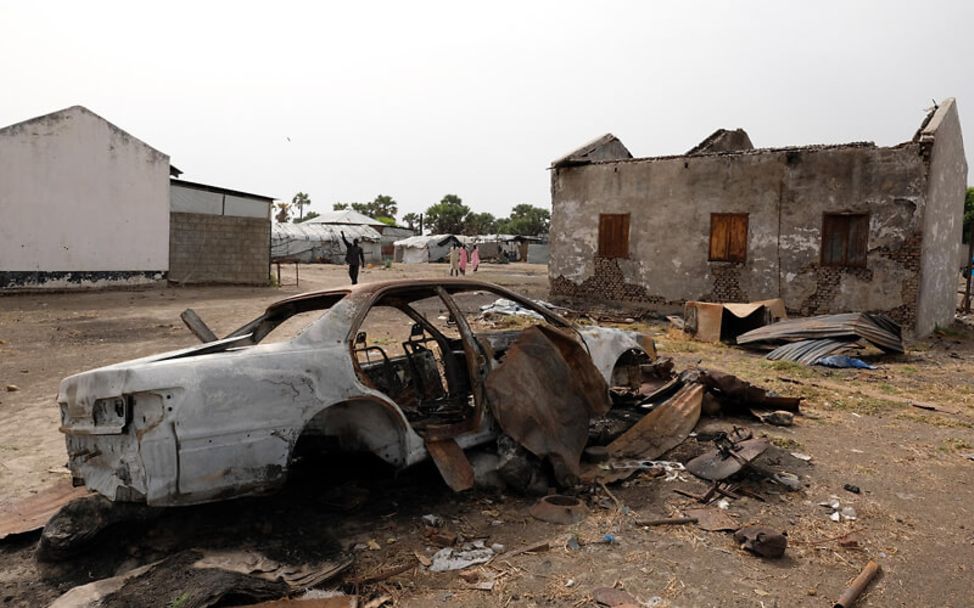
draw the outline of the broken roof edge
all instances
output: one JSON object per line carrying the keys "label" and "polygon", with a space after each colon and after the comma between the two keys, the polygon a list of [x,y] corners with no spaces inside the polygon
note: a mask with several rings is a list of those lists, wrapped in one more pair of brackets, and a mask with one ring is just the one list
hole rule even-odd
{"label": "broken roof edge", "polygon": [[[601,160],[613,160],[630,159],[634,156],[625,146],[620,139],[611,133],[607,133],[584,144],[580,147],[553,161],[550,166],[551,168],[579,164],[584,164]],[[599,151],[604,151],[615,158],[606,158],[598,159],[591,157]]]}
{"label": "broken roof edge", "polygon": [[[709,152],[724,152],[750,150],[755,148],[747,133],[743,128],[732,129],[719,128],[695,146],[685,153],[685,155],[700,155]],[[730,139],[730,141],[724,142],[722,149],[714,149],[714,145],[723,139]],[[737,141],[733,141],[735,137]]]}
{"label": "broken roof edge", "polygon": [[170,177],[170,184],[183,187],[190,189],[210,192],[220,194],[226,194],[236,196],[243,198],[249,198],[269,202],[273,202],[280,199],[264,195],[236,190],[214,185],[179,179],[175,177]]}
{"label": "broken roof edge", "polygon": [[[861,141],[836,144],[815,144],[781,147],[756,148],[747,150],[697,153],[692,155],[686,154],[679,154],[644,157],[635,157],[626,159],[589,161],[585,164],[603,165],[617,163],[649,162],[682,159],[698,159],[714,157],[755,155],[788,152],[813,152],[843,149],[882,148],[871,141]],[[896,145],[884,147],[890,149],[899,147],[914,142],[904,142]]]}
{"label": "broken roof edge", "polygon": [[917,142],[926,142],[931,141],[935,138],[936,133],[951,110],[956,108],[956,99],[953,97],[949,97],[937,104],[930,110],[917,131],[912,141]]}
{"label": "broken roof edge", "polygon": [[76,110],[95,118],[107,124],[114,130],[125,136],[129,137],[155,153],[169,159],[170,156],[149,144],[140,138],[133,135],[97,113],[80,104],[76,104],[68,107],[24,120],[8,125],[0,127],[0,135],[4,134],[9,131],[12,131],[29,126],[31,124]]}

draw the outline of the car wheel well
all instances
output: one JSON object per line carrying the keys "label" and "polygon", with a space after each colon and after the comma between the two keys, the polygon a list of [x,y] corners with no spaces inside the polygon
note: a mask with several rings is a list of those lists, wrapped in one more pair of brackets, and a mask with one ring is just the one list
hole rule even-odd
{"label": "car wheel well", "polygon": [[330,450],[341,451],[365,451],[373,453],[382,460],[396,467],[403,467],[406,463],[406,427],[401,417],[384,403],[368,399],[355,399],[333,404],[321,410],[307,422],[298,437],[292,452],[292,459],[311,444]]}
{"label": "car wheel well", "polygon": [[633,388],[638,388],[642,381],[640,366],[646,364],[652,363],[652,357],[646,352],[639,348],[630,348],[621,354],[617,359],[613,367],[612,373],[610,377],[612,386],[627,386]]}

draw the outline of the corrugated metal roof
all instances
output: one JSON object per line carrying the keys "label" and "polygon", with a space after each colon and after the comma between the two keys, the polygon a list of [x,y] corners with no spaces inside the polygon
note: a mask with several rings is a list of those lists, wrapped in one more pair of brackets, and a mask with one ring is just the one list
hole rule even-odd
{"label": "corrugated metal roof", "polygon": [[785,320],[753,330],[737,337],[737,344],[750,344],[760,342],[787,342],[829,339],[847,342],[862,339],[888,353],[904,353],[901,326],[886,315],[869,313],[844,313],[832,315],[825,315],[807,318]]}

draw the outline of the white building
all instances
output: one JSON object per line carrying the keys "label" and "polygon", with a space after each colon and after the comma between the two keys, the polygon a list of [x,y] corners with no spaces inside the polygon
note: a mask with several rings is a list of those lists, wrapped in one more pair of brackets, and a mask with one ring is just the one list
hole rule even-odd
{"label": "white building", "polygon": [[75,106],[0,129],[0,289],[146,283],[163,279],[169,269],[169,157],[81,106]]}

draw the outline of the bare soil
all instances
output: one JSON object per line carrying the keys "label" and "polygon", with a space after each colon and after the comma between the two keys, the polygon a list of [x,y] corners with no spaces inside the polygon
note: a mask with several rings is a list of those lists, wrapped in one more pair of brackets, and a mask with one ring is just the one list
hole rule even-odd
{"label": "bare soil", "polygon": [[[367,596],[389,594],[400,606],[593,606],[592,589],[603,586],[621,587],[648,605],[669,607],[722,606],[785,607],[828,606],[868,559],[876,559],[884,571],[857,606],[971,606],[974,559],[974,462],[965,456],[974,452],[974,331],[960,322],[928,339],[909,343],[907,355],[872,359],[882,367],[874,371],[826,370],[768,361],[749,351],[692,341],[661,322],[624,324],[654,334],[660,354],[675,358],[678,369],[695,363],[728,371],[783,394],[804,396],[803,413],[794,427],[774,427],[743,419],[703,419],[704,428],[745,426],[770,437],[777,448],[764,464],[800,475],[804,487],[795,493],[757,477],[746,484],[768,502],[746,497],[731,501],[727,512],[741,524],[767,525],[788,532],[789,547],[783,560],[764,560],[740,550],[729,533],[704,531],[692,526],[640,527],[636,519],[679,515],[698,504],[672,490],[702,493],[706,486],[688,474],[673,482],[643,474],[604,490],[597,487],[582,493],[591,514],[578,524],[563,527],[534,520],[526,512],[535,499],[486,492],[450,493],[432,466],[422,465],[397,474],[369,460],[302,463],[286,488],[278,495],[172,510],[153,522],[121,527],[80,557],[61,564],[39,565],[33,556],[37,533],[0,542],[0,598],[5,606],[43,606],[74,585],[119,573],[187,549],[253,545],[281,558],[351,551],[356,559],[353,569],[334,584]],[[346,284],[342,267],[302,267],[300,288],[178,288],[2,297],[0,305],[0,504],[25,496],[66,475],[64,446],[53,400],[61,377],[97,366],[196,343],[177,317],[191,306],[221,335],[257,316],[268,303],[292,293]],[[549,540],[549,550],[512,556],[475,569],[482,581],[494,579],[492,591],[481,590],[454,572],[430,573],[419,567],[354,589],[350,581],[428,556],[434,550],[420,517],[428,512],[441,516],[448,531],[514,549]],[[515,264],[483,267],[476,275],[534,297],[547,296],[546,268]],[[399,267],[366,271],[361,280],[446,275],[445,266]],[[835,523],[819,503],[833,495],[857,510],[857,520]],[[682,461],[709,447],[691,438],[667,457]],[[181,594],[175,584],[145,602],[166,607]],[[809,465],[789,456],[790,451],[813,456]],[[582,546],[572,551],[565,541],[574,534]],[[861,495],[843,490],[844,483],[861,487]],[[938,410],[916,408],[912,403],[933,404]],[[598,542],[608,533],[613,543]]]}

